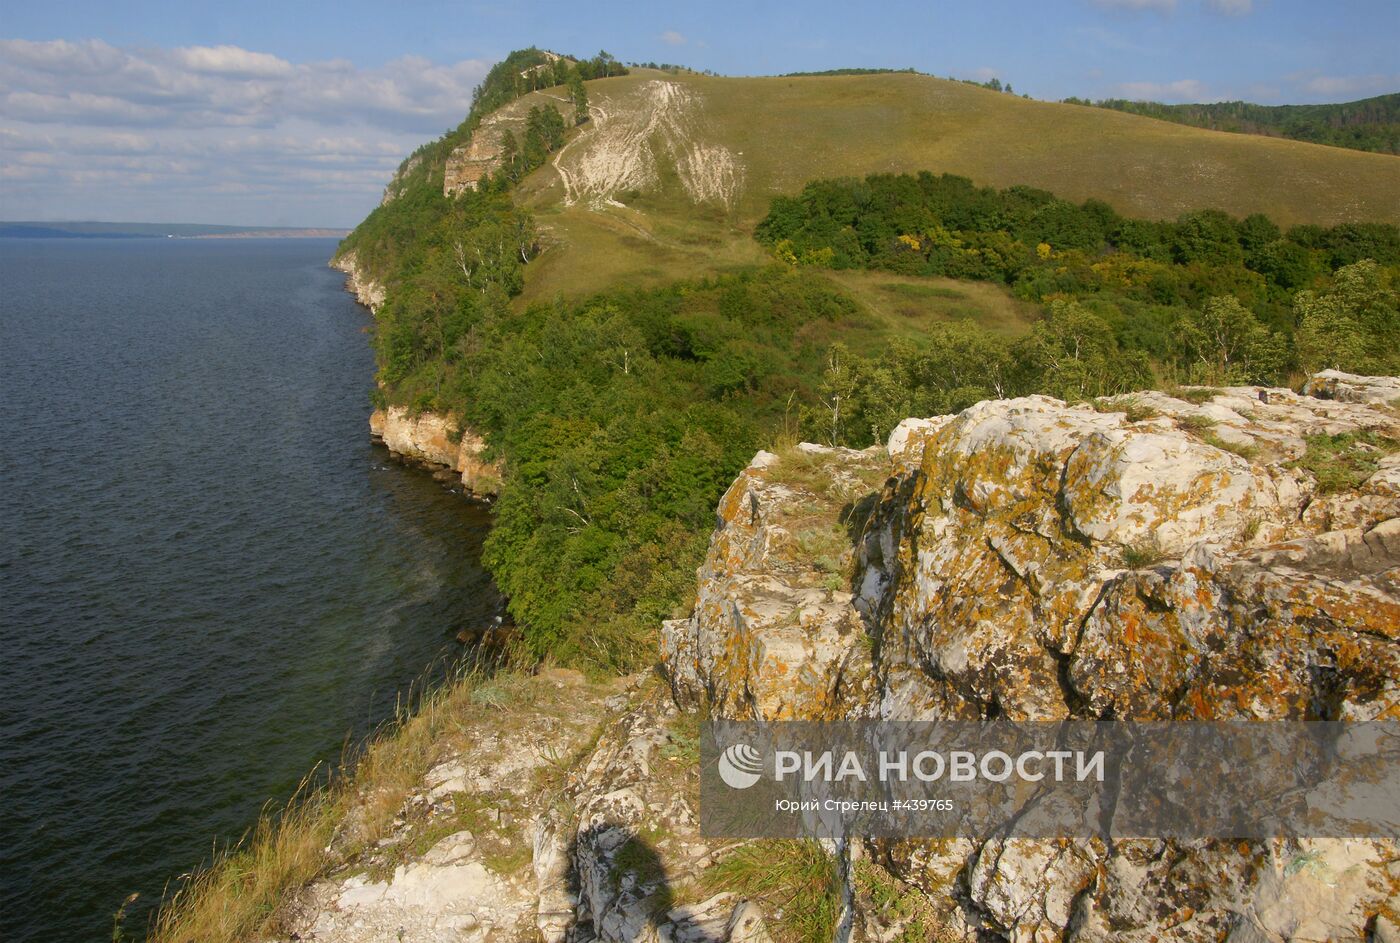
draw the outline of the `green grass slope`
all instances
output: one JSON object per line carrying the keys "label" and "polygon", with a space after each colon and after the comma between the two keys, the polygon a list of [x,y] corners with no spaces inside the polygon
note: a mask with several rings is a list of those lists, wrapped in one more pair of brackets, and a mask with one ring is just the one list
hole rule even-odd
{"label": "green grass slope", "polygon": [[1105,109],[1027,100],[955,82],[915,74],[752,78],[727,78],[636,70],[631,75],[588,83],[594,119],[520,189],[519,198],[536,213],[550,250],[528,268],[526,300],[594,291],[617,282],[650,283],[753,263],[762,256],[749,235],[775,195],[797,193],[809,179],[922,170],[960,174],[986,186],[1031,185],[1075,202],[1098,197],[1128,216],[1169,219],[1193,209],[1217,208],[1239,217],[1260,211],[1283,225],[1353,221],[1400,222],[1400,158],[1278,139],[1201,130]]}

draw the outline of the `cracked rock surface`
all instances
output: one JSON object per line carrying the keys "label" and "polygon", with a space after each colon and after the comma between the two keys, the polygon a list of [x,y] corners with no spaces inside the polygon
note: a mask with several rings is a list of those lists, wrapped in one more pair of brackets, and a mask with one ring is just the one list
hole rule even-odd
{"label": "cracked rock surface", "polygon": [[[1400,412],[1400,380],[1328,373],[1312,378],[1305,393],[1253,387],[1135,394],[1077,406],[1040,396],[980,403],[954,416],[907,420],[882,447],[859,452],[805,445],[780,456],[761,452],[723,497],[691,617],[663,626],[663,658],[677,699],[740,719],[903,719],[1369,720],[1400,717]],[[927,895],[952,939],[1205,941],[1360,940],[1381,938],[1400,903],[1400,857],[1390,841],[1317,840],[1300,842],[1042,841],[985,836],[944,842],[880,841],[857,848]]]}

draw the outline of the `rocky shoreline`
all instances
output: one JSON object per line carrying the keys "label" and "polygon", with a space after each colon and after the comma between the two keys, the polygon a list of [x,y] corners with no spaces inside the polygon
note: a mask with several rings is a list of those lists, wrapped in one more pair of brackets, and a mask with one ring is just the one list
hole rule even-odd
{"label": "rocky shoreline", "polygon": [[482,438],[459,424],[453,417],[427,412],[412,414],[403,406],[375,410],[370,417],[370,436],[400,458],[420,464],[449,481],[459,481],[466,493],[477,498],[491,498],[499,493],[503,470],[499,463],[484,458],[487,446]]}
{"label": "rocky shoreline", "polygon": [[[369,420],[371,439],[382,444],[397,458],[420,465],[445,481],[459,481],[467,495],[483,499],[494,498],[499,492],[503,471],[501,465],[484,457],[487,447],[484,439],[458,421],[457,417],[425,411],[413,413],[401,406],[374,409]],[[352,250],[331,260],[330,266],[346,275],[346,290],[374,314],[382,305],[386,296],[386,288],[359,272],[355,254]]]}
{"label": "rocky shoreline", "polygon": [[346,288],[358,301],[372,312],[377,312],[387,296],[386,288],[363,274],[358,269],[355,251],[353,250],[332,258],[329,264],[332,268],[347,275]]}

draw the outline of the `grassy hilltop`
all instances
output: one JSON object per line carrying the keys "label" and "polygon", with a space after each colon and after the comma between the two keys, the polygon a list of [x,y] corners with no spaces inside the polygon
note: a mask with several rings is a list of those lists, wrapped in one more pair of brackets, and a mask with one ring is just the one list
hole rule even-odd
{"label": "grassy hilltop", "polygon": [[[595,118],[563,152],[522,186],[521,197],[557,243],[526,275],[526,299],[597,290],[616,281],[657,281],[758,260],[749,234],[775,195],[796,193],[811,179],[927,170],[965,175],[980,185],[1038,187],[1075,202],[1097,197],[1127,216],[1163,220],[1191,210],[1215,207],[1237,217],[1263,212],[1281,225],[1353,221],[1400,222],[1400,159],[1274,138],[1207,131],[1104,109],[1028,100],[961,83],[915,74],[750,78],[728,78],[638,70],[627,76],[588,83]],[[707,200],[687,191],[687,171],[700,181]]]}

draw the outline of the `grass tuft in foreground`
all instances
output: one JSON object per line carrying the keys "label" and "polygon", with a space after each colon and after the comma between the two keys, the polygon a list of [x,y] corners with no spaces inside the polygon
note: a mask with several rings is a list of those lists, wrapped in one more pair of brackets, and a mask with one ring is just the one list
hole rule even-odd
{"label": "grass tuft in foreground", "polygon": [[1356,488],[1377,471],[1381,458],[1400,449],[1400,443],[1369,431],[1328,436],[1324,434],[1306,437],[1306,451],[1303,457],[1289,464],[1308,472],[1316,478],[1319,493],[1328,494]]}
{"label": "grass tuft in foreground", "polygon": [[778,943],[825,943],[832,939],[840,904],[840,885],[836,859],[814,840],[783,840],[741,846],[705,873],[700,880],[712,892],[729,891],[758,900],[770,918],[769,928]]}
{"label": "grass tuft in foreground", "polygon": [[369,741],[356,760],[345,763],[345,772],[317,785],[312,774],[283,809],[269,809],[241,842],[216,854],[211,864],[185,878],[153,917],[148,936],[149,943],[235,943],[277,932],[288,915],[284,910],[295,889],[336,869],[389,833],[398,810],[437,759],[443,735],[455,729],[458,718],[481,708],[480,691],[508,687],[515,671],[499,669],[491,673],[471,666],[426,695],[410,710],[406,708]]}

